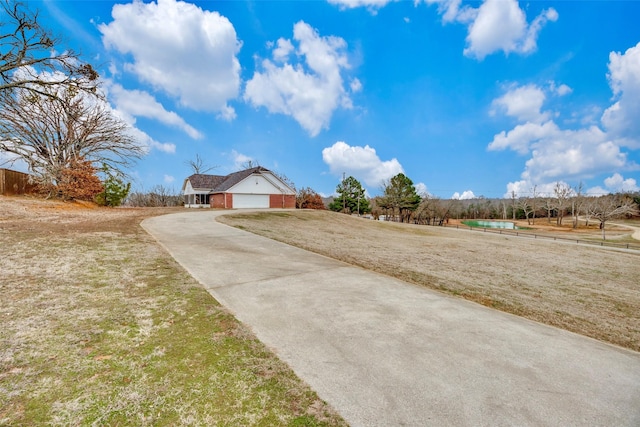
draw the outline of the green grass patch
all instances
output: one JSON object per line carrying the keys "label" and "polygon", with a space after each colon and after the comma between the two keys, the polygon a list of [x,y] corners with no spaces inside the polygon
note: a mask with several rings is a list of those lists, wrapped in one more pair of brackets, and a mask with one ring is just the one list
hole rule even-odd
{"label": "green grass patch", "polygon": [[94,232],[61,235],[18,232],[0,235],[0,245],[8,255],[0,259],[0,269],[3,273],[0,339],[0,425],[101,425],[136,426],[223,425],[261,426],[286,425],[331,426],[347,424],[249,331],[221,306],[165,252],[143,232],[130,230],[126,233],[104,235]]}

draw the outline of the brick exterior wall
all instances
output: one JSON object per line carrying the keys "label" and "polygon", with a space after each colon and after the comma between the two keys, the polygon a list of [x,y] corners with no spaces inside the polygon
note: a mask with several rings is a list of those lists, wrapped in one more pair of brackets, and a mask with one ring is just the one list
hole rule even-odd
{"label": "brick exterior wall", "polygon": [[282,208],[295,209],[296,205],[296,199],[295,195],[290,195],[270,194],[270,208]]}
{"label": "brick exterior wall", "polygon": [[[225,209],[225,198],[226,194],[222,193],[217,193],[219,194],[214,194],[210,196],[210,204],[211,208]],[[228,203],[226,207],[230,207]]]}

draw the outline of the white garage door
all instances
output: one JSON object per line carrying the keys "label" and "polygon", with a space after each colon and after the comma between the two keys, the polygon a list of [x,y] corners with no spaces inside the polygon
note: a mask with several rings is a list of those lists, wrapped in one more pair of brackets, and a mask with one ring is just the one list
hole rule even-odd
{"label": "white garage door", "polygon": [[269,208],[269,195],[259,194],[233,194],[233,208]]}

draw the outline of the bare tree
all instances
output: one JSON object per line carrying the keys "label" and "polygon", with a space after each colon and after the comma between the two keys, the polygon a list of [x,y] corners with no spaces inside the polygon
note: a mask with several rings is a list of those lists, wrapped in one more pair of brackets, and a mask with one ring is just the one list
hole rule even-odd
{"label": "bare tree", "polygon": [[512,218],[514,222],[516,220],[517,200],[517,195],[515,191],[513,190],[511,191],[512,211]]}
{"label": "bare tree", "polygon": [[205,174],[218,167],[219,166],[212,166],[205,164],[202,158],[197,153],[195,159],[184,162],[191,168],[194,174]]}
{"label": "bare tree", "polygon": [[499,204],[500,204],[502,215],[501,219],[506,220],[507,218],[507,205],[505,201],[504,200],[500,200]]}
{"label": "bare tree", "polygon": [[19,159],[25,162],[32,173],[36,182],[42,185],[55,187],[61,176],[61,171],[70,166],[72,161],[82,158],[96,164],[106,165],[113,170],[120,171],[144,154],[145,150],[134,139],[127,124],[115,116],[108,105],[94,96],[83,92],[79,93],[65,86],[49,86],[41,90],[55,93],[55,97],[40,95],[24,89],[19,89],[12,91],[0,91],[0,152],[10,153],[13,157],[12,163]]}
{"label": "bare tree", "polygon": [[602,231],[602,237],[604,241],[606,239],[605,230],[606,224],[609,220],[621,217],[625,215],[638,215],[638,208],[633,198],[627,195],[605,195],[597,198],[590,206],[590,214],[600,222],[600,227]]}
{"label": "bare tree", "polygon": [[[53,86],[57,87],[62,86],[92,93],[96,93],[98,74],[91,65],[81,62],[77,53],[61,47],[61,40],[40,25],[38,14],[28,10],[25,4],[10,0],[0,0],[0,91],[5,92],[20,89],[42,96],[55,98],[59,93],[47,89]],[[48,78],[42,78],[45,73]]]}
{"label": "bare tree", "polygon": [[125,202],[126,206],[141,207],[168,207],[179,206],[183,204],[182,196],[173,189],[160,185],[155,185],[149,192],[141,191],[136,191],[129,194]]}
{"label": "bare tree", "polygon": [[240,164],[239,169],[240,170],[245,170],[250,169],[261,166],[258,160],[249,159]]}
{"label": "bare tree", "polygon": [[159,207],[178,206],[181,200],[181,197],[175,193],[175,191],[166,187],[162,185],[155,185],[151,190],[149,194],[149,202],[150,206]]}
{"label": "bare tree", "polygon": [[538,195],[537,190],[537,185],[534,185],[531,190],[532,194],[530,202],[531,202],[532,218],[532,224],[535,225],[536,208],[536,204]]}
{"label": "bare tree", "polygon": [[291,189],[295,192],[297,192],[296,186],[293,180],[283,173],[276,171],[272,170],[271,172],[277,177]]}
{"label": "bare tree", "polygon": [[450,199],[449,200],[445,200],[432,196],[428,196],[430,200],[427,206],[427,212],[429,219],[429,223],[435,225],[443,225],[448,222],[451,215],[452,210],[455,205],[455,201]]}
{"label": "bare tree", "polygon": [[555,208],[555,202],[551,197],[547,197],[544,204],[544,208],[547,212],[547,217],[549,225],[551,222],[551,214]]}
{"label": "bare tree", "polygon": [[528,224],[532,224],[529,216],[533,211],[532,202],[531,203],[531,198],[527,197],[523,197],[519,199],[519,206],[523,211]]}
{"label": "bare tree", "polygon": [[567,207],[569,199],[570,199],[573,192],[573,190],[569,185],[559,182],[557,182],[554,188],[554,194],[556,197],[557,219],[557,225],[561,226],[565,211]]}
{"label": "bare tree", "polygon": [[574,191],[574,196],[572,199],[572,205],[573,227],[574,229],[578,227],[579,216],[583,208],[584,202],[585,204],[585,199],[583,195],[583,184],[581,181],[576,187]]}

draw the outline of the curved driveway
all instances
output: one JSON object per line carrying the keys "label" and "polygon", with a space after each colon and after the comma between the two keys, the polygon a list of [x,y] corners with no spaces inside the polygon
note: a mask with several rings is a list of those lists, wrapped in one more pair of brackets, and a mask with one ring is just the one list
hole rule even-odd
{"label": "curved driveway", "polygon": [[219,301],[229,309],[321,396],[354,426],[640,426],[640,354],[451,297],[217,223],[215,217],[226,212],[215,211],[188,211],[144,220],[142,226]]}

